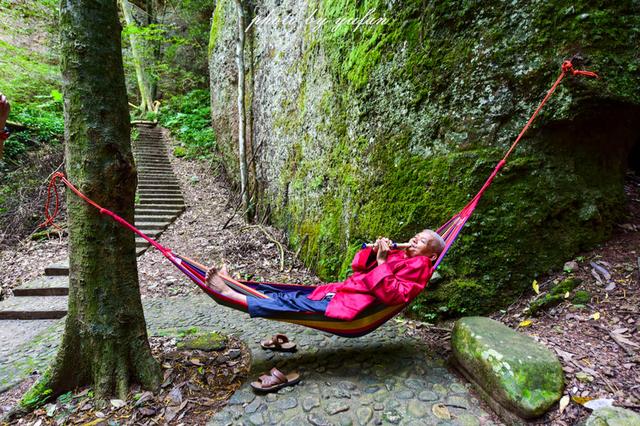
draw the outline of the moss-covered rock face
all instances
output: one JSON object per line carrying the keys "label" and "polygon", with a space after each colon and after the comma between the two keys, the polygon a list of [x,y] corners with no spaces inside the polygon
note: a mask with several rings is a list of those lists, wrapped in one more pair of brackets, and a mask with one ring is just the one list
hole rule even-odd
{"label": "moss-covered rock face", "polygon": [[458,363],[486,393],[509,410],[526,419],[533,418],[541,415],[560,399],[564,386],[564,379],[561,364],[555,355],[549,350],[529,337],[516,332],[496,321],[481,317],[465,317],[455,323],[451,339],[453,355]]}
{"label": "moss-covered rock face", "polygon": [[[582,67],[600,72],[602,80],[567,78],[482,201],[440,269],[443,280],[423,293],[412,309],[423,316],[481,313],[507,303],[528,286],[536,274],[561,265],[572,254],[608,237],[613,223],[624,214],[623,176],[629,152],[640,136],[639,60],[634,48],[639,43],[640,13],[637,3],[626,1],[608,4],[515,1],[490,3],[406,1],[401,4],[378,0],[354,3],[343,0],[261,0],[254,15],[259,19],[250,29],[253,41],[246,53],[253,94],[250,100],[252,125],[251,140],[256,153],[256,176],[260,190],[258,198],[276,225],[287,228],[291,243],[326,281],[345,277],[355,246],[383,234],[402,241],[424,227],[437,228],[475,194],[557,76],[561,60],[578,52],[586,59]],[[218,141],[232,179],[236,179],[233,39],[236,29],[232,2],[220,2],[211,49],[212,110]],[[387,18],[385,25],[339,25],[340,19],[364,17]]]}

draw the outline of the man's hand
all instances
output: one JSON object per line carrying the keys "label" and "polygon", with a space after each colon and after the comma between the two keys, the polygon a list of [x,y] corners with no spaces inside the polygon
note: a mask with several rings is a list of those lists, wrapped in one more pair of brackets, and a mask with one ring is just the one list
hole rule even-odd
{"label": "man's hand", "polygon": [[4,128],[10,112],[10,105],[5,95],[4,95],[0,93],[0,130],[1,132]]}
{"label": "man's hand", "polygon": [[390,248],[393,242],[387,238],[382,237],[376,240],[374,245],[373,250],[376,254],[376,259],[379,266],[385,263],[387,259]]}

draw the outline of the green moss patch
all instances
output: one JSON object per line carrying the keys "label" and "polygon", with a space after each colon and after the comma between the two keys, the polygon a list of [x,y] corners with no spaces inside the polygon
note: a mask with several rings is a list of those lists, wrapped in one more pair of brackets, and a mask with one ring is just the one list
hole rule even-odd
{"label": "green moss patch", "polygon": [[180,349],[210,351],[216,351],[224,349],[226,347],[227,337],[215,332],[207,332],[209,333],[195,334],[188,335],[177,342],[177,348]]}
{"label": "green moss patch", "polygon": [[557,305],[568,298],[574,289],[581,284],[581,279],[570,278],[562,281],[555,285],[543,296],[531,302],[527,309],[527,314],[534,315],[540,311]]}

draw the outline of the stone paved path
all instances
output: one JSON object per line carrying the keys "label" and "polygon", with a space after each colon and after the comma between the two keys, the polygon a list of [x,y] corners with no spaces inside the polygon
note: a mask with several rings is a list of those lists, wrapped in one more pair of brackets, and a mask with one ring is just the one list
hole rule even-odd
{"label": "stone paved path", "polygon": [[[164,329],[197,326],[204,329],[217,329],[244,339],[252,350],[253,359],[251,378],[275,366],[287,371],[295,369],[301,373],[302,381],[296,386],[283,389],[277,393],[264,396],[254,395],[247,382],[232,397],[227,407],[211,419],[210,425],[253,424],[327,425],[376,424],[425,425],[493,425],[489,415],[480,408],[477,400],[469,394],[467,386],[448,371],[442,358],[431,352],[421,341],[405,336],[402,322],[392,320],[370,335],[356,339],[347,339],[293,325],[258,319],[249,320],[246,315],[217,305],[204,295],[163,299],[148,299],[144,301],[146,319],[152,334]],[[11,350],[9,354],[0,352],[0,389],[18,382],[35,370],[42,371],[53,357],[60,338],[64,319],[54,322],[36,338]],[[298,352],[291,354],[267,352],[260,349],[258,341],[276,332],[285,332],[298,343]],[[432,406],[438,403],[447,404],[454,418],[447,421],[438,419],[432,412]]]}

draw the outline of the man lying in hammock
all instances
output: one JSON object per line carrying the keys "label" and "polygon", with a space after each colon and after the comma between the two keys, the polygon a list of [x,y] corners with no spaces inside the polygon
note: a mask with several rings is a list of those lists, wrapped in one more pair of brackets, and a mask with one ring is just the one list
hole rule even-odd
{"label": "man lying in hammock", "polygon": [[410,247],[405,250],[390,250],[392,243],[388,238],[378,239],[372,248],[365,248],[356,254],[352,263],[353,274],[343,282],[308,288],[301,287],[299,291],[282,291],[264,284],[258,290],[270,298],[264,299],[245,295],[235,291],[220,278],[219,274],[229,276],[224,266],[219,272],[214,267],[208,271],[206,280],[208,285],[229,298],[247,304],[250,317],[266,317],[285,312],[319,312],[328,317],[346,320],[351,320],[372,303],[379,301],[386,305],[394,305],[407,303],[423,290],[433,271],[431,267],[445,246],[444,240],[433,230],[424,230],[413,237],[410,241]]}

